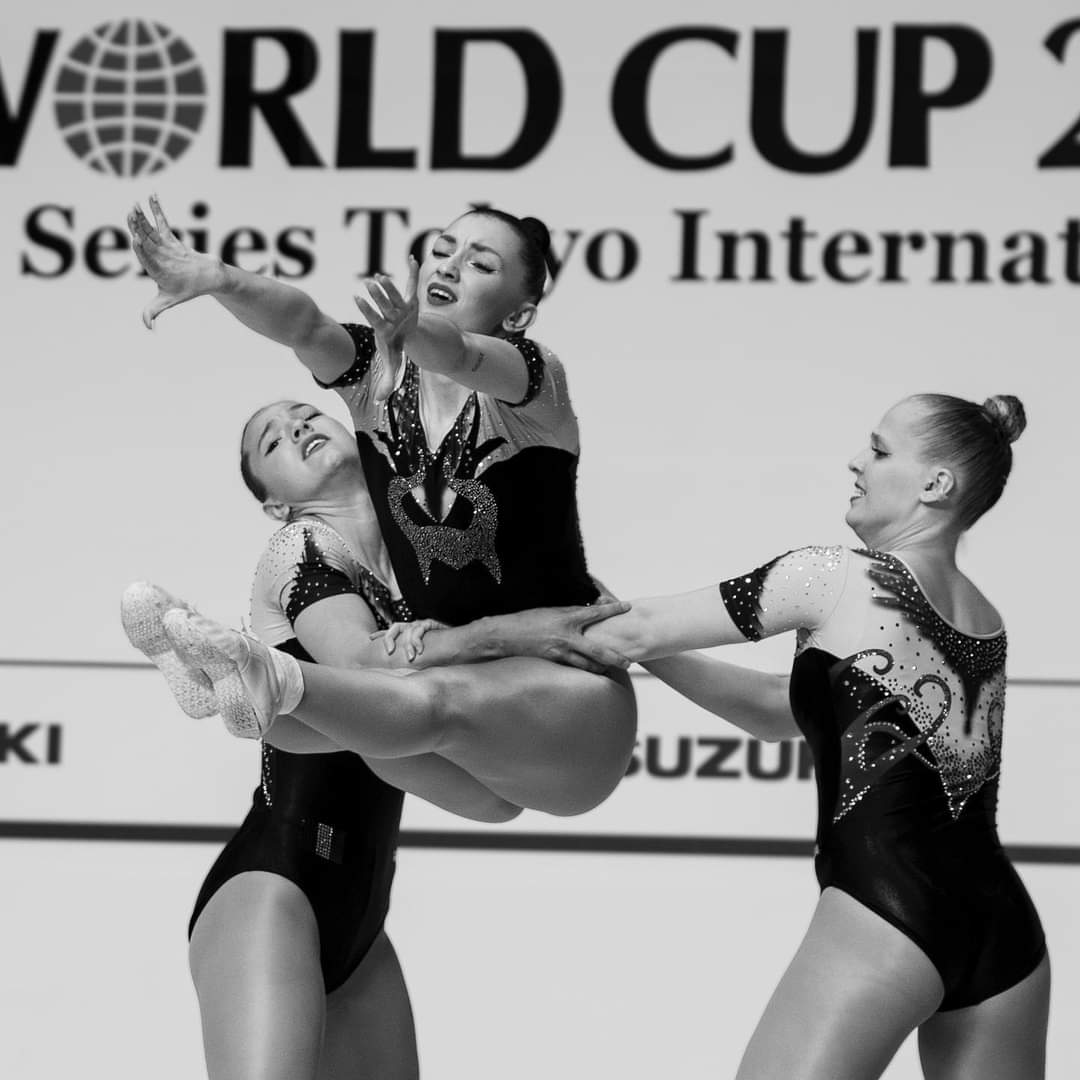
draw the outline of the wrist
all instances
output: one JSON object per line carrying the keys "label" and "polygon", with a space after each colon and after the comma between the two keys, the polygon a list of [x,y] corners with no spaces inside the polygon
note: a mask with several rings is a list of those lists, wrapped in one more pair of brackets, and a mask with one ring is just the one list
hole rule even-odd
{"label": "wrist", "polygon": [[207,292],[215,296],[226,296],[234,293],[240,288],[241,276],[237,268],[225,263],[219,258],[206,255],[207,265],[207,277],[209,284]]}

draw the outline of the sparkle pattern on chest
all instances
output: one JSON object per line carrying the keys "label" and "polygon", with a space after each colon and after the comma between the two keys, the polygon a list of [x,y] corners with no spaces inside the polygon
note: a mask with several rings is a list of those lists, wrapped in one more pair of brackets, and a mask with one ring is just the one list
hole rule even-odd
{"label": "sparkle pattern on chest", "polygon": [[[499,435],[480,443],[480,405],[476,392],[470,394],[451,428],[433,454],[428,447],[420,415],[420,391],[418,370],[410,364],[400,388],[387,401],[385,429],[375,433],[389,454],[397,474],[388,486],[388,503],[392,517],[414,550],[424,582],[429,583],[433,563],[437,561],[457,570],[479,561],[497,582],[501,582],[502,572],[495,545],[498,523],[498,505],[489,487],[476,476],[487,457],[508,441]],[[444,501],[448,503],[441,519],[431,512],[443,507]],[[452,524],[447,521],[452,513],[465,524]]]}
{"label": "sparkle pattern on chest", "polygon": [[[969,637],[947,624],[930,604],[905,564],[885,553],[861,551],[856,554],[866,558],[874,605],[899,613],[902,618],[878,624],[878,633],[885,635],[880,647],[863,650],[846,660],[834,675],[837,691],[851,695],[860,711],[841,738],[842,788],[835,821],[845,815],[895,763],[911,755],[939,775],[952,817],[958,818],[968,798],[999,773],[1005,686],[1006,639],[1004,633],[988,638]],[[869,755],[870,740],[876,736],[896,742],[875,757]],[[891,708],[898,711],[890,721],[879,716]],[[915,727],[912,731],[898,721],[907,717]],[[868,670],[854,665],[872,659]]]}

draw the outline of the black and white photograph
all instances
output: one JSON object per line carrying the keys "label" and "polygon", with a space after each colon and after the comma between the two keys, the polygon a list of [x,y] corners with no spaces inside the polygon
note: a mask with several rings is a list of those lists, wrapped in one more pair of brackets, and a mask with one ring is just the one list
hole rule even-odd
{"label": "black and white photograph", "polygon": [[0,627],[0,1074],[7,1080],[550,1080],[1066,1080],[1080,1074],[1080,875],[1078,582],[1080,365],[1073,340],[1080,283],[1080,7],[1055,0],[1018,4],[673,0],[668,4],[254,2],[121,6],[46,0],[5,10],[0,37],[0,253],[4,612]]}

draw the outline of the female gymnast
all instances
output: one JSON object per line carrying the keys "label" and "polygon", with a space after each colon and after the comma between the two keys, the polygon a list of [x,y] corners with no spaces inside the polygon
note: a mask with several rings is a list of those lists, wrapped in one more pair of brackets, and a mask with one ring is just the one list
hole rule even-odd
{"label": "female gymnast", "polygon": [[[738,1072],[739,1079],[861,1080],[880,1076],[906,1036],[915,1029],[927,1080],[1027,1080],[1044,1076],[1050,981],[1049,959],[1037,912],[998,841],[995,818],[1004,704],[1006,639],[999,613],[955,564],[959,537],[999,499],[1012,465],[1011,444],[1026,424],[1018,399],[998,396],[981,405],[945,395],[923,394],[903,400],[887,412],[865,448],[850,463],[856,486],[846,518],[865,548],[807,547],[784,554],[758,569],[693,593],[633,602],[631,611],[592,626],[587,634],[632,658],[649,660],[656,674],[689,697],[766,739],[805,735],[814,756],[820,804],[815,866],[822,892],[807,932],[751,1039]],[[310,666],[201,619],[177,613],[171,625],[176,637],[214,677],[238,715],[256,715],[265,727],[283,707],[317,729],[350,712],[374,730],[424,714],[419,679]],[[798,631],[788,704],[780,675],[768,684],[728,663],[685,651],[769,636],[789,630]]]}
{"label": "female gymnast", "polygon": [[[421,316],[413,287],[407,305],[386,280],[372,294],[387,314],[395,303],[412,314],[409,363],[384,311],[368,310],[380,332],[330,322],[298,291],[208,260],[178,244],[154,199],[155,229],[138,212],[131,217],[134,249],[161,289],[152,314],[201,292],[213,292],[245,322],[293,347],[319,378],[337,381],[356,418],[356,438],[308,405],[286,401],[258,412],[244,429],[242,467],[250,488],[274,517],[289,521],[265,554],[255,592],[255,629],[297,655],[332,663],[393,665],[368,631],[411,612],[471,624],[431,633],[445,648],[424,662],[443,664],[514,654],[544,658],[477,665],[468,669],[469,707],[450,711],[438,688],[432,699],[466,744],[465,767],[453,763],[457,749],[430,742],[367,761],[333,752],[353,745],[348,725],[328,725],[329,739],[282,716],[265,742],[264,783],[247,823],[210,874],[193,918],[192,965],[200,995],[211,1075],[316,1075],[350,1075],[407,1076],[416,1070],[411,1015],[393,951],[382,932],[400,798],[376,777],[469,816],[501,821],[527,806],[562,814],[582,812],[606,797],[624,773],[634,738],[636,712],[621,656],[580,636],[585,624],[622,608],[603,605],[494,619],[481,616],[541,604],[579,604],[597,597],[581,553],[574,490],[578,436],[559,361],[519,335],[532,319],[544,272],[539,228],[494,213],[465,216],[436,244],[426,306],[450,309],[449,321]],[[203,716],[218,708],[207,682],[175,656],[162,628],[166,612],[180,602],[144,585],[126,600],[134,637],[163,670],[186,711]],[[468,352],[467,386],[412,364],[414,357],[438,368],[448,344]],[[270,844],[255,837],[300,817],[286,861],[277,829]],[[340,871],[330,863],[344,828],[347,840]],[[465,770],[481,761],[492,786]],[[387,561],[379,526],[395,540]],[[357,465],[363,455],[375,509]],[[396,598],[396,575],[411,590]],[[325,1038],[316,1036],[325,1009]]]}
{"label": "female gymnast", "polygon": [[[370,299],[358,301],[371,326],[343,325],[326,316],[304,292],[193,251],[175,237],[156,198],[151,200],[153,226],[137,206],[128,218],[135,253],[160,290],[143,315],[149,326],[162,311],[199,295],[211,295],[248,327],[291,348],[322,385],[336,388],[350,408],[368,490],[402,596],[415,617],[458,626],[483,617],[554,605],[589,605],[599,596],[586,567],[576,504],[578,429],[559,358],[524,335],[535,318],[545,279],[548,232],[540,222],[484,208],[464,214],[439,235],[421,267],[412,262],[405,296],[382,274],[369,284]],[[563,815],[583,813],[608,796],[626,771],[636,733],[636,707],[628,676],[615,666],[600,674],[571,665],[516,658],[429,671],[405,681],[432,706],[422,732],[396,722],[377,736],[357,731],[348,712],[320,729],[334,744],[373,758],[411,757],[433,752],[457,765],[514,806]]]}
{"label": "female gymnast", "polygon": [[[432,754],[368,763],[284,716],[262,745],[261,780],[245,822],[220,854],[200,890],[189,925],[191,969],[199,1000],[210,1077],[414,1077],[417,1071],[415,1038],[408,996],[394,949],[385,932],[403,790],[415,793],[455,813],[479,820],[506,821],[521,812],[447,760]],[[370,633],[410,613],[389,583],[394,581],[364,481],[355,437],[341,425],[302,402],[279,402],[255,412],[241,438],[241,472],[270,517],[286,523],[274,534],[257,567],[252,593],[252,626],[261,639],[305,660],[339,664],[387,666],[460,663],[506,655],[542,655],[596,670],[621,662],[617,654],[580,636],[588,622],[627,607],[619,604],[480,620],[462,628],[430,631],[424,657],[410,662],[406,647],[390,658]],[[161,630],[164,614],[181,603],[157,587],[138,583],[125,591],[121,618],[131,641],[162,668],[188,714],[202,717],[217,711],[208,683],[186,671]]]}
{"label": "female gymnast", "polygon": [[[635,658],[798,631],[787,717],[779,707],[763,712],[752,729],[760,738],[804,735],[813,753],[820,801],[815,866],[822,893],[809,929],[748,1044],[738,1076],[841,1080],[877,1077],[914,1028],[927,1080],[1035,1080],[1043,1076],[1051,974],[1043,932],[1033,904],[998,841],[995,822],[1005,689],[1006,638],[1000,615],[955,564],[958,539],[1000,497],[1012,465],[1011,445],[1027,422],[1019,400],[995,396],[982,405],[945,395],[921,393],[891,408],[850,466],[856,481],[846,518],[865,548],[802,548],[715,587],[686,595],[634,603],[632,611],[593,628],[596,639]],[[715,685],[731,671],[710,658],[688,653],[650,663],[655,674],[705,707],[724,713]]]}

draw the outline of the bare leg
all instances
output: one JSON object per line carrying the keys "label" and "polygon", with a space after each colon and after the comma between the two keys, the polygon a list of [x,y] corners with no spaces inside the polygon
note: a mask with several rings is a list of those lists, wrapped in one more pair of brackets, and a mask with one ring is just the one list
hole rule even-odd
{"label": "bare leg", "polygon": [[383,931],[375,941],[364,960],[344,984],[328,995],[325,1036],[318,1075],[319,1080],[417,1080],[419,1073],[412,1010],[397,956],[389,939]]}
{"label": "bare leg", "polygon": [[319,960],[319,939],[315,916],[305,896],[295,884],[276,874],[251,870],[227,881],[214,895],[199,916],[192,935],[189,958],[200,1007],[209,1080],[315,1080],[322,1040],[326,1001],[325,988]]}
{"label": "bare leg", "polygon": [[485,663],[423,671],[403,680],[378,671],[356,671],[303,663],[304,695],[292,714],[333,741],[366,757],[389,758],[433,752],[461,767],[497,795],[515,805],[561,815],[579,814],[604,801],[625,773],[636,733],[636,703],[626,673],[605,677],[541,660],[512,658]]}
{"label": "bare leg", "polygon": [[[494,823],[510,821],[521,813],[521,808],[504,800],[458,766],[440,756],[430,753],[412,757],[388,759],[367,759],[366,763],[376,775],[392,786],[421,798],[447,811],[472,820]],[[276,748],[293,753],[314,753],[343,752],[343,747],[288,714],[277,717],[264,740]]]}
{"label": "bare leg", "polygon": [[433,753],[459,766],[499,797],[514,805],[562,815],[579,814],[604,801],[625,773],[636,734],[636,702],[625,672],[602,676],[541,660],[513,658],[449,668],[435,668],[402,677],[385,671],[337,668],[302,662],[190,612],[173,609],[163,617],[164,630],[189,663],[211,679],[218,708],[228,729],[245,738],[265,734],[280,711],[296,717],[337,744],[368,759],[413,757]]}
{"label": "bare leg", "polygon": [[977,1077],[981,1080],[1040,1080],[1044,1077],[1050,990],[1050,959],[1045,956],[1037,969],[1015,986],[975,1006],[935,1014],[919,1029],[919,1050],[926,1080],[963,1080],[968,1077]]}
{"label": "bare leg", "polygon": [[880,1076],[908,1034],[935,1012],[944,992],[941,979],[927,956],[905,935],[845,893],[831,888],[824,890],[802,943],[773,995],[749,1043],[736,1077],[740,1080],[871,1080]]}

